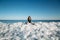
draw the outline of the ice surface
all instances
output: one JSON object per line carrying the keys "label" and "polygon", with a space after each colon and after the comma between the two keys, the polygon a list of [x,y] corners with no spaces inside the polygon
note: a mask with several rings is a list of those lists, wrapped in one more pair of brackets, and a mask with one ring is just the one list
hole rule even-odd
{"label": "ice surface", "polygon": [[0,22],[0,40],[60,40],[60,22],[35,22],[34,25],[30,23],[27,24],[20,22],[9,24]]}

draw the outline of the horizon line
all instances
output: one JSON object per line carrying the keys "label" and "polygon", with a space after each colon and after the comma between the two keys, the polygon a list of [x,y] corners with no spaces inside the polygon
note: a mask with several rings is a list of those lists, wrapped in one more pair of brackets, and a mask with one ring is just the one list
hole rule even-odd
{"label": "horizon line", "polygon": [[[35,20],[60,20],[60,19],[32,19]],[[19,20],[17,19],[0,19],[1,20]],[[22,20],[28,20],[26,19],[19,19]]]}

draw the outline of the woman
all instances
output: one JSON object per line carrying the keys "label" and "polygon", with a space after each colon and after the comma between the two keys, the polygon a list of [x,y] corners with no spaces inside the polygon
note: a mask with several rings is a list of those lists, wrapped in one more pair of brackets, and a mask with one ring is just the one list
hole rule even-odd
{"label": "woman", "polygon": [[32,17],[28,16],[28,19],[27,19],[30,24],[31,22],[31,18]]}

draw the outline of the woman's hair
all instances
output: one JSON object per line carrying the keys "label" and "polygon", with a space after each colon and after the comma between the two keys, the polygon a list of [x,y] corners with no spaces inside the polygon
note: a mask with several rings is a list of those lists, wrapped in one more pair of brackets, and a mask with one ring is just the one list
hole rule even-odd
{"label": "woman's hair", "polygon": [[31,18],[32,17],[28,16],[28,22],[31,23]]}

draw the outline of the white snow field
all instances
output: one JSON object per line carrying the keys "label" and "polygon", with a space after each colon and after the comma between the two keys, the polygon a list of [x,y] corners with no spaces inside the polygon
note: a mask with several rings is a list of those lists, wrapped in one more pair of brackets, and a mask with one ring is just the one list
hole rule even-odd
{"label": "white snow field", "polygon": [[27,24],[20,22],[9,24],[1,22],[0,23],[0,40],[60,40],[60,22],[34,22],[34,25],[30,23]]}

